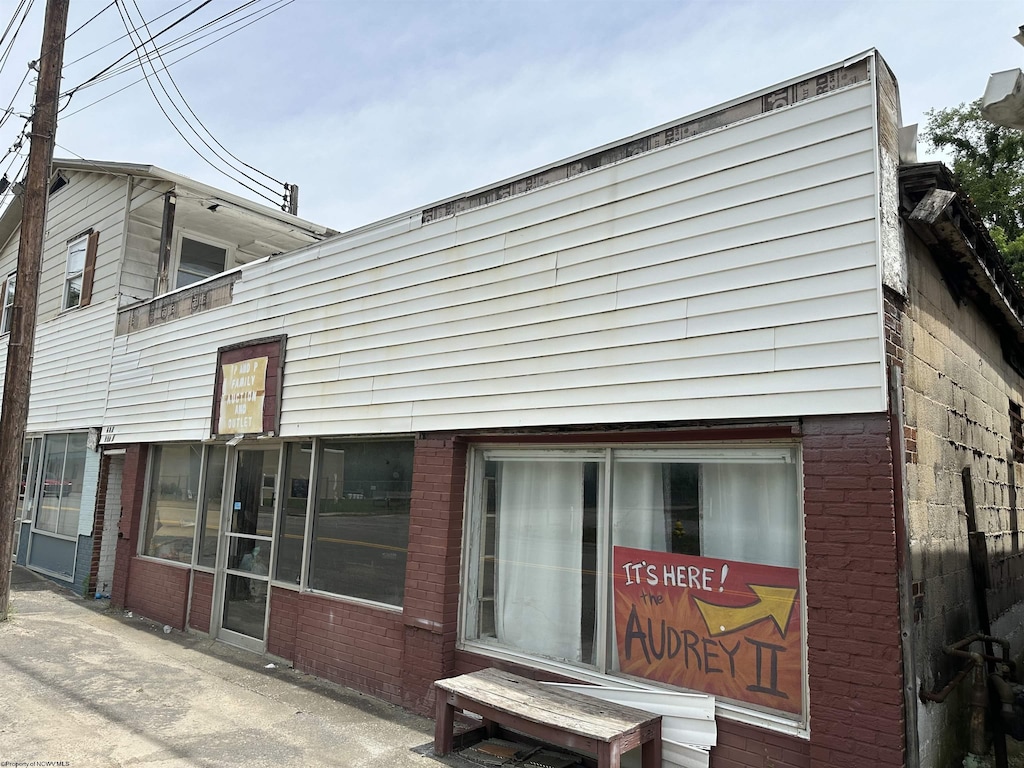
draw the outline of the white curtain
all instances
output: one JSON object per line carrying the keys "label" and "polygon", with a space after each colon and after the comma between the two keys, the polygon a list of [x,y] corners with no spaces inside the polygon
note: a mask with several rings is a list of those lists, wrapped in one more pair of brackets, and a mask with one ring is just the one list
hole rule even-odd
{"label": "white curtain", "polygon": [[498,536],[496,546],[496,633],[499,641],[515,648],[554,658],[581,661],[583,485],[583,466],[581,462],[543,461],[503,461],[501,470],[497,520]]}
{"label": "white curtain", "polygon": [[614,467],[612,517],[613,545],[664,552],[668,550],[669,537],[666,528],[666,518],[664,506],[664,491],[661,464],[648,462],[617,462]]}
{"label": "white curtain", "polygon": [[748,464],[734,463],[707,464],[701,465],[701,551],[703,556],[794,568],[799,566],[798,510],[794,465],[779,463]]}

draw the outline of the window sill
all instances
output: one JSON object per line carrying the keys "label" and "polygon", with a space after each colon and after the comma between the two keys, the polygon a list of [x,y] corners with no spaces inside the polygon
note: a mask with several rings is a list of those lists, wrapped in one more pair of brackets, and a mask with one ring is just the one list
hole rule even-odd
{"label": "window sill", "polygon": [[142,554],[137,552],[136,557],[139,559],[155,563],[172,566],[183,569],[192,569],[191,562],[185,563],[179,561],[161,558],[156,556]]}
{"label": "window sill", "polygon": [[[634,678],[604,674],[595,670],[523,654],[496,646],[468,641],[459,641],[457,650],[519,665],[590,684],[612,687],[629,688],[662,692],[669,691],[702,694],[699,690],[645,684]],[[715,706],[716,716],[737,722],[806,740],[811,736],[807,725],[754,710],[747,709],[730,702],[723,702],[716,699]]]}
{"label": "window sill", "polygon": [[334,601],[375,609],[394,614],[401,615],[404,611],[403,607],[350,596],[341,595],[307,588],[306,590],[301,590],[301,594],[328,599]]}

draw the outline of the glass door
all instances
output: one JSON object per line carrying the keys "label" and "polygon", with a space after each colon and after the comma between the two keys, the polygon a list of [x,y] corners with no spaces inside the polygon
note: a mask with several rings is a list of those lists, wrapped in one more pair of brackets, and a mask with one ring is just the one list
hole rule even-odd
{"label": "glass door", "polygon": [[278,483],[280,448],[275,446],[238,447],[234,460],[234,489],[224,533],[226,560],[222,580],[222,607],[219,637],[245,647],[262,650],[264,645],[267,614],[270,557]]}

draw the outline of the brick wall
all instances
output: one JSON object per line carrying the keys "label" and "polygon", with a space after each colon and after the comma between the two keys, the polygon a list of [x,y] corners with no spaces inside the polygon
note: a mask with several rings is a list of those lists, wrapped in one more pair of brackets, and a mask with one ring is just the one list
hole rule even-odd
{"label": "brick wall", "polygon": [[804,495],[811,739],[809,758],[814,766],[903,766],[904,722],[892,458],[887,416],[876,415],[804,419]]}
{"label": "brick wall", "polygon": [[294,661],[295,657],[295,644],[297,633],[299,615],[301,611],[302,595],[297,591],[270,586],[269,601],[270,620],[268,629],[267,646],[268,652],[282,658]]}
{"label": "brick wall", "polygon": [[404,633],[401,613],[394,611],[281,589],[273,589],[271,596],[272,625],[268,643],[268,652],[293,661],[296,669],[347,685],[395,704],[402,703],[402,658]]}
{"label": "brick wall", "polygon": [[[92,594],[102,592],[102,586],[99,581],[101,551],[105,526],[108,477],[110,462],[110,457],[101,456],[93,522],[93,546],[89,574],[91,589]],[[87,599],[93,595],[86,595]]]}
{"label": "brick wall", "polygon": [[135,557],[131,560],[128,586],[123,608],[137,612],[141,615],[184,631],[188,595],[190,570],[180,566]]}
{"label": "brick wall", "polygon": [[214,575],[204,572],[194,571],[192,575],[192,597],[188,620],[189,627],[206,633],[210,631],[214,582]]}
{"label": "brick wall", "polygon": [[124,608],[129,581],[129,570],[130,564],[138,550],[138,539],[145,484],[145,477],[147,454],[147,445],[131,445],[126,452],[121,494],[121,504],[122,514],[118,524],[113,587],[111,595],[113,607]]}
{"label": "brick wall", "polygon": [[462,518],[466,463],[466,445],[450,436],[432,436],[418,437],[415,448],[413,486],[410,510],[410,531],[404,605],[404,639],[403,706],[425,713],[433,711],[433,680],[446,676],[453,667],[456,641],[461,558]]}

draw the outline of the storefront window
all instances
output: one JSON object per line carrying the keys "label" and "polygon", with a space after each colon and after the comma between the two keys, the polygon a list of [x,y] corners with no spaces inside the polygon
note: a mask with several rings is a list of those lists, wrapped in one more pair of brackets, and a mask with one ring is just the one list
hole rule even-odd
{"label": "storefront window", "polygon": [[87,435],[82,433],[45,435],[43,443],[43,472],[39,487],[39,498],[35,521],[36,530],[72,537],[77,535],[82,489],[86,458]]}
{"label": "storefront window", "polygon": [[194,536],[202,450],[200,445],[170,444],[153,447],[150,465],[151,469],[148,503],[141,554],[184,563],[191,563]]}
{"label": "storefront window", "polygon": [[282,505],[279,525],[275,579],[299,584],[305,532],[307,506],[309,498],[312,442],[288,444],[285,460],[285,475],[282,490]]}
{"label": "storefront window", "polygon": [[800,573],[801,532],[796,448],[785,447],[617,449],[584,451],[502,450],[476,452],[474,505],[471,509],[465,640],[516,652],[712,694],[750,707],[803,716],[803,684]]}
{"label": "storefront window", "polygon": [[309,583],[311,589],[401,606],[404,590],[414,443],[410,441],[374,441],[370,442],[322,441],[318,457],[318,479],[314,513]]}
{"label": "storefront window", "polygon": [[216,563],[217,546],[220,532],[221,508],[226,457],[226,447],[219,445],[208,447],[205,474],[204,490],[200,505],[200,524],[199,533],[200,537],[197,564],[206,567],[214,567]]}

